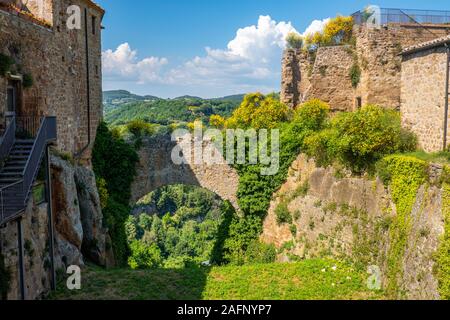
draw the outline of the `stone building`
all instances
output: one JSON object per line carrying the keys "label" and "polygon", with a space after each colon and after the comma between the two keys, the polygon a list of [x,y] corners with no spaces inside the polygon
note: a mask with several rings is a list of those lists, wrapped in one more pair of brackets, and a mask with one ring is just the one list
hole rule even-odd
{"label": "stone building", "polygon": [[94,175],[91,169],[91,153],[98,125],[102,114],[101,33],[104,10],[91,0],[0,0],[0,281],[10,278],[7,292],[0,292],[0,299],[35,299],[46,293],[56,285],[55,274],[57,270],[65,271],[68,265],[83,266],[84,257],[103,265],[108,264],[106,253],[107,230],[103,227],[101,207]]}
{"label": "stone building", "polygon": [[424,150],[430,152],[436,152],[447,148],[450,137],[448,130],[448,122],[449,82],[450,36],[446,36],[435,40],[406,48],[402,53],[403,59],[402,65],[401,86],[401,107],[402,121],[404,126],[409,128],[418,135],[420,147]]}
{"label": "stone building", "polygon": [[[346,111],[353,110],[365,104],[377,104],[385,107],[399,109],[401,102],[401,74],[402,60],[401,53],[404,48],[450,34],[450,27],[446,18],[450,20],[450,16],[434,12],[428,13],[414,12],[413,17],[411,11],[392,9],[382,9],[382,19],[380,28],[369,27],[360,20],[360,12],[354,13],[355,23],[353,34],[355,41],[355,45],[330,47],[320,47],[313,54],[307,53],[300,49],[287,49],[284,54],[282,65],[282,79],[281,98],[283,102],[294,108],[299,104],[311,98],[318,98],[329,103],[334,111]],[[355,65],[361,70],[358,83],[353,83],[349,72]]]}

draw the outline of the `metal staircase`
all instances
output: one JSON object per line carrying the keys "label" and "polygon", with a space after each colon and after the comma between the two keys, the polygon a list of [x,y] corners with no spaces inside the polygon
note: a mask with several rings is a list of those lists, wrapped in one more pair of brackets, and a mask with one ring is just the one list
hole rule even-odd
{"label": "metal staircase", "polygon": [[50,117],[34,118],[30,117],[11,117],[4,134],[0,141],[0,225],[15,219],[21,215],[25,209],[31,193],[32,188],[36,178],[48,145],[56,140],[56,117]]}

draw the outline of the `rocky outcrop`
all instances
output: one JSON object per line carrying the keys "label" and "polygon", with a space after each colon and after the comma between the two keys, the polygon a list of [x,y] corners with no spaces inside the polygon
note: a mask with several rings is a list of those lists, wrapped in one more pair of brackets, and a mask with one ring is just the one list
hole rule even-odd
{"label": "rocky outcrop", "polygon": [[107,230],[104,226],[99,194],[97,189],[95,177],[94,173],[89,169],[85,167],[77,167],[75,170],[75,180],[77,188],[79,207],[83,233],[82,251],[83,255],[98,264],[103,266],[106,265],[106,238]]}
{"label": "rocky outcrop", "polygon": [[[389,189],[380,181],[364,177],[352,177],[349,173],[329,167],[323,168],[317,167],[314,161],[301,154],[291,167],[288,180],[274,197],[267,217],[264,222],[262,241],[275,244],[281,251],[279,258],[282,262],[300,258],[331,257],[340,258],[344,257],[349,258],[365,269],[372,265],[380,267],[383,284],[387,285],[388,266],[387,261],[390,244],[390,226],[396,215],[396,208]],[[433,272],[434,264],[432,257],[439,245],[439,240],[444,231],[441,187],[424,185],[418,191],[415,204],[411,213],[411,227],[401,265],[402,272],[399,272],[399,287],[407,299],[439,299],[438,284]],[[293,220],[291,224],[277,224],[276,208],[282,201],[287,204]]]}
{"label": "rocky outcrop", "polygon": [[55,237],[56,255],[60,258],[56,265],[59,268],[64,268],[70,265],[84,265],[81,249],[83,240],[83,228],[81,220],[81,216],[77,191],[75,180],[75,167],[68,162],[56,156],[51,156],[52,182],[52,194],[55,231]]}

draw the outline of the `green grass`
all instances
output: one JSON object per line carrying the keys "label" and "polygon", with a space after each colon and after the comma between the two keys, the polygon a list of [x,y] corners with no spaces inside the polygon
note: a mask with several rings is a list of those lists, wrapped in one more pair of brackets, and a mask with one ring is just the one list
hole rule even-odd
{"label": "green grass", "polygon": [[350,265],[330,260],[308,260],[290,264],[269,264],[251,265],[240,267],[231,266],[207,268],[192,267],[184,269],[175,270],[161,269],[136,271],[124,269],[105,270],[94,267],[90,267],[82,272],[82,290],[72,292],[62,289],[51,295],[50,299],[93,300],[125,299],[130,300],[180,300],[184,299],[193,300],[238,300],[242,299],[259,300],[344,300],[382,299],[381,293],[369,291],[366,286],[366,274],[355,271]]}

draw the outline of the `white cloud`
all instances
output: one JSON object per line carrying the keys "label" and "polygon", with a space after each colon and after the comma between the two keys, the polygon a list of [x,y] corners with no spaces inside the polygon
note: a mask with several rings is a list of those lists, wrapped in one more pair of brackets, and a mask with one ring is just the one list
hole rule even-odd
{"label": "white cloud", "polygon": [[327,19],[319,20],[314,20],[306,29],[302,35],[305,36],[313,34],[317,32],[323,32],[325,26],[330,20],[330,18],[325,18]]}
{"label": "white cloud", "polygon": [[115,51],[107,50],[102,54],[103,71],[105,78],[114,81],[114,80],[118,81],[133,80],[138,83],[142,83],[150,81],[155,81],[160,79],[160,72],[163,66],[168,64],[167,58],[148,57],[142,60],[137,60],[137,51],[131,49],[130,45],[127,42],[119,46]]}
{"label": "white cloud", "polygon": [[288,33],[296,31],[290,22],[276,22],[269,16],[260,16],[257,24],[238,29],[235,38],[230,41],[225,49],[205,48],[204,55],[195,57],[180,65],[162,68],[168,64],[168,59],[151,57],[139,61],[136,51],[131,49],[127,43],[120,45],[115,51],[109,50],[103,52],[104,75],[111,81],[131,81],[142,84],[152,84],[156,83],[176,87],[180,90],[179,95],[191,92],[189,88],[202,88],[205,96],[209,95],[212,89],[222,88],[224,95],[232,92],[265,91],[279,90],[281,59],[282,52],[286,45],[285,39]]}

